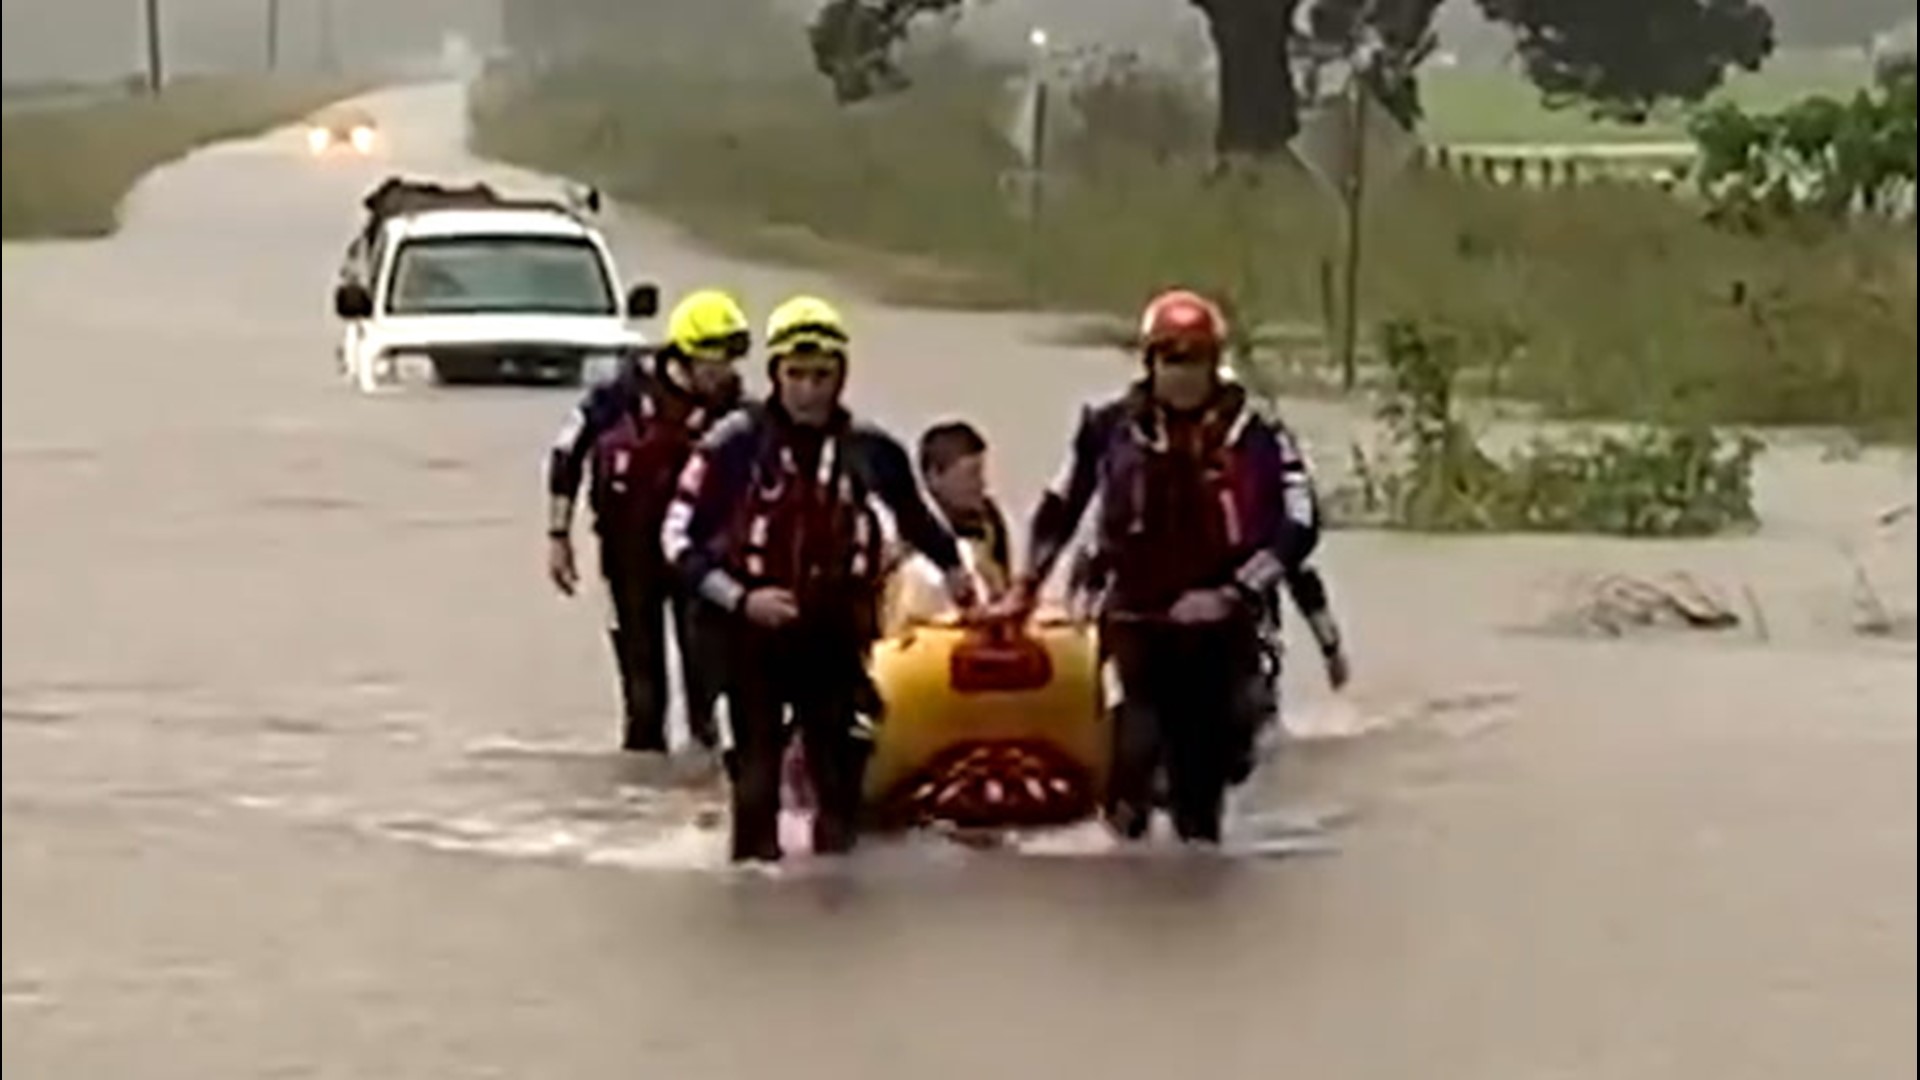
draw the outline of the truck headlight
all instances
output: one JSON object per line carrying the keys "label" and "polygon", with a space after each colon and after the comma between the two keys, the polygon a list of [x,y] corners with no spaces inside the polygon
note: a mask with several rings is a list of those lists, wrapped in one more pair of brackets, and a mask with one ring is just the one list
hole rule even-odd
{"label": "truck headlight", "polygon": [[622,360],[621,354],[614,352],[587,353],[582,359],[581,370],[581,379],[584,384],[597,385],[612,381],[619,373]]}
{"label": "truck headlight", "polygon": [[361,154],[367,154],[372,150],[375,139],[375,133],[371,127],[363,125],[354,127],[350,134],[350,142],[354,149]]}
{"label": "truck headlight", "polygon": [[309,129],[307,133],[307,144],[311,152],[315,154],[323,153],[329,146],[331,139],[330,133],[324,127],[315,127]]}

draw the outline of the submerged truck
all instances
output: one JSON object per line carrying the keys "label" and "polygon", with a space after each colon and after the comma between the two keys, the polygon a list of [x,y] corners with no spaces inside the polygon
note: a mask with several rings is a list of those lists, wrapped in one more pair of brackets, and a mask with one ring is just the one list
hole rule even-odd
{"label": "submerged truck", "polygon": [[658,287],[639,283],[622,295],[619,273],[608,245],[589,217],[600,207],[598,193],[586,188],[562,198],[515,198],[481,182],[461,187],[391,176],[365,198],[367,222],[346,251],[335,288],[334,311],[343,324],[338,356],[343,376],[368,393],[397,381],[408,362],[425,362],[440,383],[529,382],[572,384],[616,370],[621,358],[648,343],[635,324],[658,314]]}

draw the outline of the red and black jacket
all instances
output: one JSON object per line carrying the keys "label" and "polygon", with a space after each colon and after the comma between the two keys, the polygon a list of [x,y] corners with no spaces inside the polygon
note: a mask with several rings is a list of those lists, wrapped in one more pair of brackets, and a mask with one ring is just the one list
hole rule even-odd
{"label": "red and black jacket", "polygon": [[736,411],[707,434],[684,469],[660,536],[664,555],[692,586],[723,609],[736,610],[750,589],[766,586],[786,587],[798,596],[804,619],[810,603],[835,605],[869,603],[881,569],[880,509],[892,514],[901,538],[946,570],[961,565],[955,538],[923,498],[906,451],[888,434],[840,412],[824,429],[795,425],[774,401]]}
{"label": "red and black jacket", "polygon": [[1317,506],[1305,460],[1285,429],[1269,423],[1250,410],[1242,387],[1229,383],[1211,405],[1194,416],[1178,417],[1154,403],[1144,384],[1136,384],[1122,398],[1083,412],[1068,464],[1035,513],[1030,534],[1030,574],[1042,580],[1072,538],[1096,493],[1102,499],[1097,544],[1111,575],[1113,607],[1134,614],[1162,613],[1189,589],[1235,587],[1255,601],[1272,593],[1290,567],[1302,565],[1318,540]]}
{"label": "red and black jacket", "polygon": [[591,389],[572,413],[551,450],[547,469],[548,491],[555,504],[556,528],[563,526],[585,473],[591,472],[589,502],[601,537],[657,553],[659,532],[679,474],[698,440],[720,419],[739,406],[738,386],[714,401],[699,398],[662,375],[631,360],[616,378]]}

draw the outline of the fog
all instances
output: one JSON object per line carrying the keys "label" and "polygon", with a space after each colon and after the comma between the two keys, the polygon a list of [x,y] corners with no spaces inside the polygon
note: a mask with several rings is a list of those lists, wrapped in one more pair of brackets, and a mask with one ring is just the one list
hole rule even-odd
{"label": "fog", "polygon": [[[280,59],[284,68],[318,69],[327,65],[330,50],[345,67],[366,69],[436,49],[443,33],[455,31],[483,44],[498,37],[500,0],[280,0]],[[104,80],[135,74],[144,69],[142,0],[4,0],[4,73],[7,83]],[[1205,53],[1204,29],[1196,7],[1183,0],[974,0],[963,21],[963,36],[992,49],[1018,48],[1032,26],[1046,25],[1060,41],[1138,49],[1177,62]],[[158,0],[166,67],[173,73],[256,70],[266,66],[268,0]],[[1778,0],[1770,5],[1778,18],[1783,46],[1855,46],[1913,16],[1913,0]],[[1509,46],[1509,34],[1484,20],[1468,0],[1449,0],[1437,18],[1443,46],[1469,59],[1497,59]],[[547,0],[540,13],[595,7],[603,0]],[[804,15],[813,0],[774,0]],[[626,12],[673,5],[621,3]]]}
{"label": "fog", "polygon": [[[291,70],[320,70],[327,67],[329,48],[346,69],[367,69],[437,50],[443,33],[456,32],[480,43],[497,37],[498,5],[494,0],[279,0],[279,64]],[[4,0],[4,80],[10,84],[52,81],[96,81],[124,77],[145,71],[142,0]],[[268,55],[268,0],[158,0],[164,66],[170,74],[264,70]]]}

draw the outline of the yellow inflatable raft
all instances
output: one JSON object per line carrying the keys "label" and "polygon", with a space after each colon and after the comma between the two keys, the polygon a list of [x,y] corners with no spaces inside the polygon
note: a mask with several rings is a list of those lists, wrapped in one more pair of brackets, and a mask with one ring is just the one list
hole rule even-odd
{"label": "yellow inflatable raft", "polygon": [[1105,787],[1110,749],[1107,717],[1102,700],[1098,635],[1092,626],[1062,619],[1038,620],[1027,628],[962,626],[954,622],[911,626],[876,645],[871,669],[887,710],[866,773],[866,796],[882,821],[895,827],[941,822],[966,827],[1060,824],[1092,814]]}

